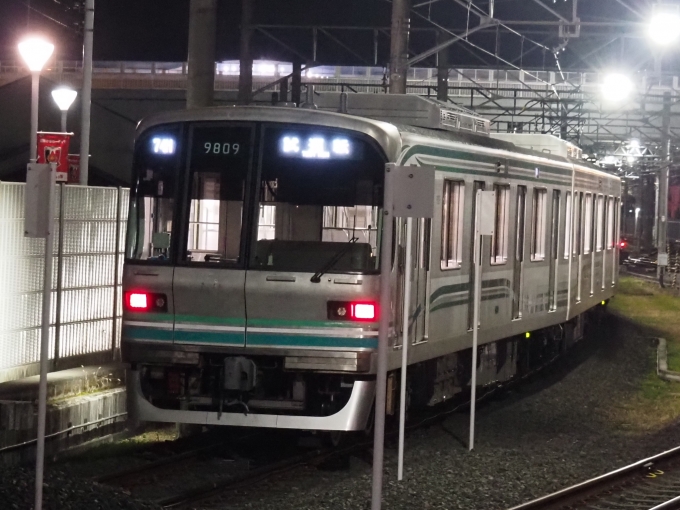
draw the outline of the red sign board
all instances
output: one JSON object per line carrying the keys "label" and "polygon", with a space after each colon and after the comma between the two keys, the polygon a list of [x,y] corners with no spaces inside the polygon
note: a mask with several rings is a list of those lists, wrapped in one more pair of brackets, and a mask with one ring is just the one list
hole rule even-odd
{"label": "red sign board", "polygon": [[67,182],[69,169],[67,157],[68,157],[71,133],[54,133],[38,132],[37,137],[37,163],[57,163],[57,182]]}
{"label": "red sign board", "polygon": [[68,184],[79,184],[80,176],[80,154],[69,154],[67,158],[68,164]]}

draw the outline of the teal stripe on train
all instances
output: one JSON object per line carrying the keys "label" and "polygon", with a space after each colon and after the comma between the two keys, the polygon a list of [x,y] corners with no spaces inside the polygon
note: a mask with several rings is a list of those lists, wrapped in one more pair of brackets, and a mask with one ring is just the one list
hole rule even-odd
{"label": "teal stripe on train", "polygon": [[149,327],[145,327],[129,326],[123,325],[122,332],[122,337],[138,340],[147,340],[167,342],[173,342],[173,331],[170,329],[164,329]]}
{"label": "teal stripe on train", "polygon": [[270,333],[247,333],[247,347],[262,346],[269,346],[319,348],[364,348],[375,349],[378,345],[378,339],[374,337],[368,338],[337,337],[310,335],[290,335]]}

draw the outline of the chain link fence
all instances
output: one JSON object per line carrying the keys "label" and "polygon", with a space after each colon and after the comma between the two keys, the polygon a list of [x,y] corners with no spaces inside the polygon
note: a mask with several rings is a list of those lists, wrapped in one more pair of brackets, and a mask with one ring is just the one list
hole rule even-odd
{"label": "chain link fence", "polygon": [[[119,349],[122,311],[121,290],[124,239],[129,189],[103,188],[59,185],[54,214],[53,272],[51,308],[50,348],[51,370],[70,368],[86,364],[104,363],[115,360]],[[39,373],[40,331],[41,325],[44,253],[44,240],[24,238],[24,184],[0,183],[0,382],[22,378]]]}

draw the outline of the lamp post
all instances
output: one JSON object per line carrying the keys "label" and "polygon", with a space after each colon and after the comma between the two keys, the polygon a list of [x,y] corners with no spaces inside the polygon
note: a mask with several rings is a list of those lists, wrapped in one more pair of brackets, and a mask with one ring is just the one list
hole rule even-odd
{"label": "lamp post", "polygon": [[[40,352],[40,373],[36,460],[35,493],[34,510],[42,510],[45,435],[47,388],[47,369],[49,353],[49,336],[52,271],[52,238],[49,232],[51,228],[50,224],[45,241],[45,249],[42,306],[42,322]],[[39,37],[31,36],[21,41],[18,46],[19,52],[32,74],[31,127],[30,152],[30,163],[35,163],[37,156],[37,139],[39,95],[39,74],[45,64],[51,56],[54,50],[54,45]],[[53,181],[51,179],[47,203],[48,218],[52,219],[53,207]]]}
{"label": "lamp post", "polygon": [[39,76],[42,69],[54,51],[54,45],[42,38],[37,36],[30,36],[20,42],[18,46],[19,53],[31,72],[32,76],[31,119],[30,158],[31,162],[35,162],[37,155],[38,108],[39,104]]}
{"label": "lamp post", "polygon": [[70,107],[77,97],[77,93],[75,90],[65,87],[60,87],[52,91],[52,96],[54,100],[61,112],[61,132],[66,132],[67,128],[67,114]]}

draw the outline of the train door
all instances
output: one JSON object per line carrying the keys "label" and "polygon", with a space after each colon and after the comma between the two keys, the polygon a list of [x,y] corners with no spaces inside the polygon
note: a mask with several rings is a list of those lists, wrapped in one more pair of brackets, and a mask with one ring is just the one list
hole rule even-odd
{"label": "train door", "polygon": [[526,203],[526,197],[527,187],[521,185],[517,187],[517,214],[516,229],[515,252],[513,272],[513,292],[512,315],[513,320],[521,318],[522,282],[522,273],[524,261],[525,225]]}
{"label": "train door", "polygon": [[574,249],[573,253],[576,263],[576,280],[577,284],[576,293],[576,301],[577,303],[581,301],[582,282],[582,263],[583,219],[583,192],[576,192],[575,194],[574,213]]}
{"label": "train door", "polygon": [[583,258],[582,269],[583,273],[582,292],[592,297],[592,286],[593,278],[592,272],[593,250],[592,241],[593,213],[593,198],[591,193],[585,193],[584,203],[583,240],[582,248]]}
{"label": "train door", "polygon": [[551,215],[550,246],[549,261],[550,265],[549,274],[549,310],[554,311],[557,307],[557,298],[556,285],[558,268],[559,254],[558,256],[560,215],[560,190],[553,190],[552,200]]}
{"label": "train door", "polygon": [[185,248],[176,267],[173,284],[175,312],[175,343],[206,345],[241,346],[245,345],[245,259],[244,226],[246,222],[248,177],[253,158],[254,130],[253,126],[205,125],[193,126],[190,136],[190,150],[189,167],[185,184],[186,196],[181,226],[185,236],[182,242]]}
{"label": "train door", "polygon": [[431,230],[431,219],[418,219],[414,221],[414,238],[416,245],[414,248],[415,267],[413,271],[414,281],[412,287],[411,307],[413,310],[412,315],[414,318],[414,332],[413,341],[416,343],[427,341],[429,334],[429,312],[430,276]]}
{"label": "train door", "polygon": [[474,250],[474,235],[476,211],[476,202],[477,190],[485,190],[485,182],[481,181],[474,181],[472,189],[472,193],[470,201],[471,207],[470,206],[471,214],[469,219],[470,223],[470,234],[469,238],[470,242],[469,249],[469,272],[468,295],[468,330],[472,330],[474,318],[474,293],[473,284],[475,277]]}

